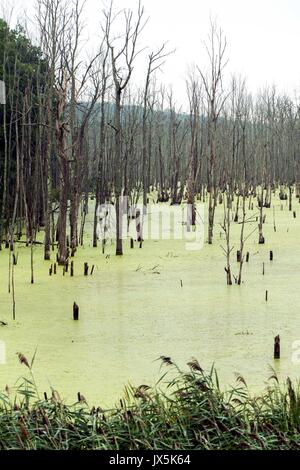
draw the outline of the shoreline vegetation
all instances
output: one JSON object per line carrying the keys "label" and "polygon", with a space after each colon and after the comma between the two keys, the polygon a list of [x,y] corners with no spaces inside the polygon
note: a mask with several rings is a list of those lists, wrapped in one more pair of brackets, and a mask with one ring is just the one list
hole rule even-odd
{"label": "shoreline vegetation", "polygon": [[[24,378],[18,387],[15,397],[11,399],[9,390],[0,394],[0,450],[47,450],[171,450],[245,450],[300,449],[300,399],[299,384],[293,384],[288,377],[285,387],[280,386],[275,371],[269,378],[270,385],[258,396],[251,396],[244,378],[237,375],[237,386],[225,392],[221,391],[216,370],[212,367],[209,372],[205,372],[195,358],[189,362],[187,371],[180,370],[170,357],[162,356],[160,359],[165,370],[155,388],[142,385],[136,388],[127,386],[119,404],[108,410],[88,406],[85,397],[78,393],[78,402],[68,406],[61,400],[58,392],[52,389],[52,396],[48,397],[45,392],[42,398],[35,384],[33,368],[34,357],[30,364],[23,354],[18,353],[19,361],[29,369],[29,378]],[[167,380],[169,370],[176,373],[175,378]],[[167,383],[166,393],[159,387],[159,383]]]}

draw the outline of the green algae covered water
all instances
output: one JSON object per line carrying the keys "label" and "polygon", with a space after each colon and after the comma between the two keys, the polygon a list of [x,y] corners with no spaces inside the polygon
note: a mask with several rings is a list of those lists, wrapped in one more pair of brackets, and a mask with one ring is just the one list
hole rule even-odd
{"label": "green algae covered water", "polygon": [[[265,245],[258,245],[258,232],[254,232],[246,242],[245,250],[250,252],[250,261],[244,265],[242,286],[226,286],[225,259],[220,246],[224,242],[219,224],[223,215],[222,205],[217,208],[213,245],[204,244],[203,250],[187,251],[184,240],[146,240],[141,248],[130,249],[129,240],[124,241],[124,257],[114,257],[114,244],[109,242],[104,256],[100,248],[92,248],[91,238],[92,200],[86,227],[85,245],[79,249],[74,259],[75,277],[63,276],[61,266],[55,275],[49,276],[49,265],[55,261],[55,251],[51,262],[44,261],[42,246],[34,247],[34,263],[35,283],[30,285],[30,249],[23,244],[17,244],[18,262],[15,271],[16,321],[12,321],[12,298],[8,291],[8,269],[9,251],[4,249],[0,253],[0,319],[9,325],[0,327],[0,341],[5,345],[6,362],[0,365],[0,388],[13,387],[20,376],[27,375],[26,367],[18,362],[17,351],[31,358],[37,349],[34,372],[39,391],[48,391],[52,385],[67,402],[74,402],[79,390],[91,405],[112,406],[122,394],[124,385],[154,384],[160,376],[160,362],[155,360],[162,355],[169,356],[182,368],[191,357],[196,357],[204,368],[208,369],[214,364],[224,387],[235,383],[237,373],[243,375],[252,391],[256,393],[265,387],[273,366],[282,381],[288,376],[297,379],[300,375],[299,351],[300,329],[300,208],[298,200],[293,201],[296,219],[286,204],[275,197],[271,209],[263,209],[267,215],[264,227]],[[232,223],[232,272],[237,275],[236,251],[239,247],[240,224]],[[273,339],[278,333],[281,338],[281,361],[273,361]],[[246,233],[252,232],[257,223],[254,217],[259,214],[255,208],[246,215],[254,218],[254,222],[246,224]],[[80,306],[80,318],[78,322],[72,320],[72,307],[74,301]],[[85,261],[95,266],[93,275],[83,276],[83,265]],[[273,227],[273,205],[275,206],[276,232]],[[269,261],[269,250],[274,252],[274,261]],[[268,303],[264,300],[268,289]],[[263,276],[263,262],[266,270]]]}

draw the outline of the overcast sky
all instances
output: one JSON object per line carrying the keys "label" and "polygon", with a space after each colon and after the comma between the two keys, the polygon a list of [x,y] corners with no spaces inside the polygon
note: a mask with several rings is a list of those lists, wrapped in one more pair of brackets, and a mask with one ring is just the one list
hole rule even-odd
{"label": "overcast sky", "polygon": [[[140,39],[140,46],[148,46],[150,51],[168,40],[170,50],[176,48],[176,52],[168,58],[158,79],[168,85],[172,83],[178,104],[185,99],[185,76],[190,64],[195,63],[205,68],[207,60],[203,43],[207,38],[209,29],[210,17],[217,20],[227,39],[227,56],[229,61],[225,71],[228,78],[234,72],[247,78],[248,88],[253,92],[267,84],[271,85],[275,84],[280,92],[285,92],[293,97],[295,93],[300,96],[300,62],[299,58],[300,36],[300,0],[144,0],[143,4],[149,21]],[[86,22],[89,26],[86,33],[90,36],[91,44],[96,44],[96,37],[100,32],[98,24],[103,6],[103,0],[86,0]],[[138,0],[114,0],[115,9],[128,8],[135,9]],[[25,8],[29,16],[34,4],[34,0],[16,0],[16,11]],[[144,74],[144,65],[142,56],[136,66],[136,80],[141,81]]]}

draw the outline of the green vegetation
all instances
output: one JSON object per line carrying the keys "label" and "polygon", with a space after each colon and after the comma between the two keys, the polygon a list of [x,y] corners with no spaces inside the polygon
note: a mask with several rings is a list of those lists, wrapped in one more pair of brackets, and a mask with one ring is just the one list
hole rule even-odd
{"label": "green vegetation", "polygon": [[[161,357],[162,362],[169,368],[176,370],[176,378],[168,381],[166,393],[159,388],[152,389],[144,384],[137,388],[128,387],[120,404],[111,410],[89,409],[83,396],[79,394],[77,403],[68,406],[62,402],[57,392],[53,390],[51,400],[47,397],[40,399],[35,384],[32,366],[20,352],[19,359],[30,371],[30,379],[24,379],[13,400],[9,398],[9,391],[1,395],[0,414],[0,449],[100,449],[104,450],[171,449],[185,450],[200,449],[300,449],[300,395],[298,387],[294,387],[288,378],[285,390],[279,387],[275,372],[270,378],[272,383],[265,393],[258,397],[251,397],[244,380],[241,376],[237,377],[238,387],[226,393],[220,390],[217,374],[215,370],[205,373],[196,359],[188,363],[190,371],[186,372],[179,369],[169,357]],[[167,371],[161,378],[160,385],[166,380]]]}

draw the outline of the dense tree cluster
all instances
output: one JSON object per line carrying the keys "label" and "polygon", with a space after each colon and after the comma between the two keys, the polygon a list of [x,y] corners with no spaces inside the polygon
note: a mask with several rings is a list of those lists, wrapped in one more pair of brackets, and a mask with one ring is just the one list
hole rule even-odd
{"label": "dense tree cluster", "polygon": [[[146,23],[141,3],[136,12],[124,11],[123,23],[124,30],[116,36],[113,8],[103,11],[102,28],[103,38],[96,53],[86,62],[81,57],[83,27],[82,22],[83,3],[77,0],[71,3],[64,0],[39,0],[37,15],[40,37],[38,47],[32,44],[21,27],[11,30],[4,20],[0,20],[0,77],[6,84],[7,104],[1,107],[0,154],[0,203],[1,239],[13,248],[15,238],[25,233],[28,244],[34,243],[37,231],[44,228],[44,258],[50,260],[51,246],[58,241],[58,260],[62,265],[82,241],[85,216],[90,195],[95,199],[93,245],[97,247],[97,206],[106,201],[113,201],[119,211],[119,198],[125,194],[133,208],[141,197],[146,207],[149,192],[155,188],[160,202],[179,204],[185,201],[192,205],[194,215],[197,198],[208,202],[208,242],[213,243],[214,212],[217,204],[224,202],[224,231],[228,229],[230,211],[235,197],[235,222],[244,217],[246,197],[250,208],[251,201],[260,207],[259,240],[263,244],[263,207],[270,207],[273,189],[280,187],[281,198],[289,197],[290,210],[293,190],[300,195],[300,124],[299,107],[289,96],[279,96],[275,88],[266,88],[255,96],[250,95],[243,79],[234,76],[226,90],[223,86],[227,52],[226,40],[221,30],[212,22],[209,39],[202,53],[207,55],[209,66],[205,72],[197,67],[185,78],[189,112],[183,112],[177,105],[171,89],[160,86],[155,71],[161,67],[169,54],[164,45],[158,50],[146,54],[148,62],[144,88],[133,92],[132,73],[138,50],[137,44]],[[122,254],[121,228],[117,221],[116,254]]]}

